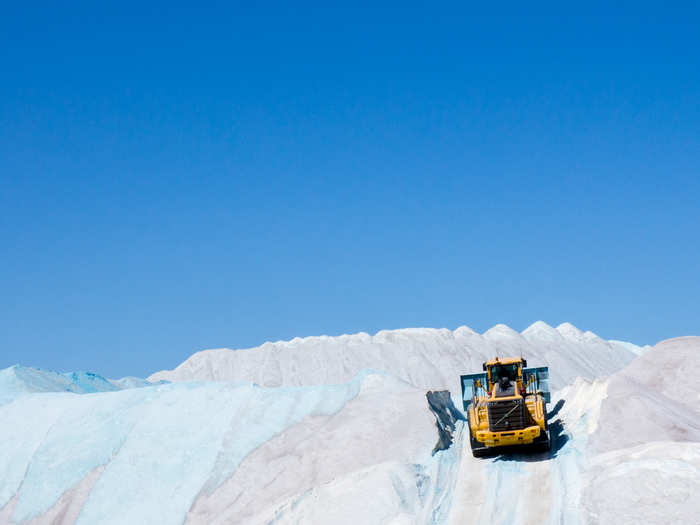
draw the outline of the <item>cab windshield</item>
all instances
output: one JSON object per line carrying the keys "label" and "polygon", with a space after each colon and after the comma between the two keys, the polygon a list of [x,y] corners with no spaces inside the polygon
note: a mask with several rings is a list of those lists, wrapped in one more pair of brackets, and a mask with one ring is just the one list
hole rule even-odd
{"label": "cab windshield", "polygon": [[490,378],[493,383],[499,380],[504,377],[507,377],[511,381],[515,381],[517,378],[517,371],[518,365],[516,364],[502,365],[504,364],[498,364],[491,367],[491,374]]}

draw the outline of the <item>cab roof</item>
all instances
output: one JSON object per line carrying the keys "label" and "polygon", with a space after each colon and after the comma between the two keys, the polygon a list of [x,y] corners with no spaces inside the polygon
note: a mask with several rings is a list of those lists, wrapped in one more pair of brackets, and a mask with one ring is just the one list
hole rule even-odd
{"label": "cab roof", "polygon": [[496,357],[496,358],[491,360],[487,360],[485,363],[486,366],[492,366],[498,364],[506,364],[504,365],[510,364],[523,363],[523,357],[508,357],[500,358]]}

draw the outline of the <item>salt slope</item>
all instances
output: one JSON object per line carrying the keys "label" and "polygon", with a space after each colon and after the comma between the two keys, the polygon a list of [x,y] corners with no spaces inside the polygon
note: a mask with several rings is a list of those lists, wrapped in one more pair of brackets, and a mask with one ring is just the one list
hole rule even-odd
{"label": "salt slope", "polygon": [[459,391],[459,374],[481,370],[482,362],[495,356],[524,355],[530,366],[550,365],[552,382],[554,389],[569,383],[577,377],[593,378],[610,373],[625,366],[643,349],[627,343],[603,340],[591,332],[583,332],[566,322],[555,329],[539,320],[520,334],[505,325],[497,325],[481,335],[463,325],[455,330],[421,328],[381,331],[373,336],[363,333],[351,335],[310,337],[265,344],[257,348],[238,350],[220,349],[197,352],[172,371],[161,371],[150,376],[148,380],[189,381],[193,380],[216,381],[251,381],[264,386],[328,384],[346,382],[362,369],[384,370],[422,389],[448,389],[454,394]]}
{"label": "salt slope", "polygon": [[[362,373],[347,384],[315,387],[263,388],[248,384],[212,383],[170,384],[123,391],[80,395],[72,393],[43,393],[23,395],[0,407],[0,441],[4,452],[0,457],[0,523],[72,523],[77,515],[77,523],[181,523],[244,522],[258,519],[258,514],[283,512],[284,500],[319,491],[344,475],[368,480],[369,484],[351,483],[363,490],[381,490],[388,496],[375,504],[370,515],[392,515],[396,509],[406,511],[403,501],[407,493],[417,492],[416,478],[428,487],[430,477],[416,467],[435,460],[429,454],[436,437],[433,418],[426,406],[423,392],[385,374]],[[398,479],[407,485],[405,494],[392,488]],[[350,487],[345,492],[348,503],[357,502]],[[411,432],[400,432],[399,421],[409,426]],[[415,500],[415,513],[422,509],[421,500]],[[315,508],[308,511],[317,515],[323,509]]]}
{"label": "salt slope", "polygon": [[230,477],[217,486],[205,487],[188,513],[187,522],[192,524],[255,523],[382,523],[401,515],[414,521],[424,508],[419,493],[428,491],[436,476],[431,476],[429,466],[435,462],[430,453],[437,435],[433,416],[427,409],[425,393],[387,375],[369,375],[363,383],[360,393],[336,413],[312,415],[271,438],[249,454]]}
{"label": "salt slope", "polygon": [[700,505],[697,500],[697,495],[700,491],[700,443],[662,441],[648,443],[627,449],[617,450],[591,458],[584,475],[585,489],[582,500],[583,522],[605,525],[666,524],[687,524],[699,522]]}
{"label": "salt slope", "polygon": [[597,436],[595,445],[597,450],[606,451],[644,444],[653,441],[683,441],[700,442],[700,409],[697,404],[700,399],[700,337],[681,337],[661,342],[612,377],[609,382],[608,392],[601,415],[601,429]]}
{"label": "salt slope", "polygon": [[604,524],[661,523],[698,523],[700,508],[696,497],[700,489],[700,412],[698,408],[700,367],[700,337],[683,337],[663,341],[609,379],[605,398],[602,402],[597,431],[591,436],[590,456],[585,473],[586,487],[582,499],[587,521]]}

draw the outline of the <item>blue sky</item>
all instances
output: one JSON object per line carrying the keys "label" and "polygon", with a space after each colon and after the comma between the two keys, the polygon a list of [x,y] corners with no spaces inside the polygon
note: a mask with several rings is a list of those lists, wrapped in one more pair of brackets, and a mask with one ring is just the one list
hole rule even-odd
{"label": "blue sky", "polygon": [[196,350],[214,347],[249,347],[269,340],[415,326],[488,328],[501,321],[520,331],[539,318],[554,325],[566,320],[604,336],[644,344],[679,335],[700,334],[700,87],[698,9],[636,7],[571,12],[514,10],[502,5],[497,14],[475,10],[466,5],[334,8],[236,5],[190,8],[171,3],[122,3],[109,5],[5,7],[0,27],[0,368],[16,363],[62,370],[91,369],[109,376],[140,375],[175,366]]}

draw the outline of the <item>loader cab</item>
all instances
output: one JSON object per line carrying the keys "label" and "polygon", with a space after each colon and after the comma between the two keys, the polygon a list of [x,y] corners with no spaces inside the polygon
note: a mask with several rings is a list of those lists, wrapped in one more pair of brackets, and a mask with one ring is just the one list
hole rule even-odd
{"label": "loader cab", "polygon": [[496,359],[483,363],[483,369],[486,373],[489,386],[488,390],[492,392],[497,384],[502,383],[507,386],[510,383],[517,385],[522,389],[522,369],[527,366],[525,359],[515,358],[500,359]]}

